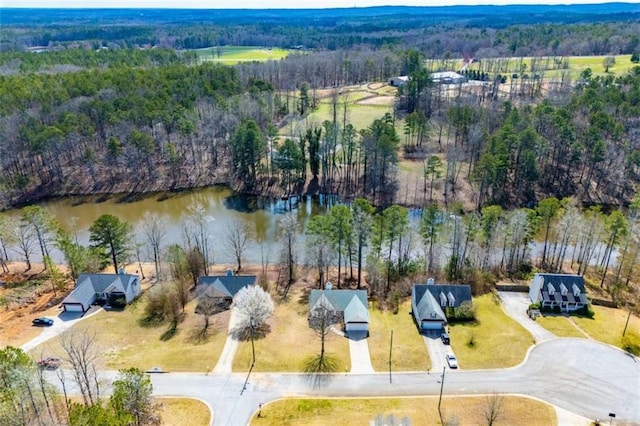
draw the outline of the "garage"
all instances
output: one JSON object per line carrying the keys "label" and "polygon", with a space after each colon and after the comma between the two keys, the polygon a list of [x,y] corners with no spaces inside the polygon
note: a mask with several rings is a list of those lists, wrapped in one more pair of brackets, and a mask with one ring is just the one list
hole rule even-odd
{"label": "garage", "polygon": [[424,320],[421,323],[421,329],[424,330],[435,330],[439,331],[443,329],[444,327],[444,322],[439,320],[434,321]]}
{"label": "garage", "polygon": [[350,322],[345,324],[345,330],[348,332],[368,332],[368,323],[364,322]]}
{"label": "garage", "polygon": [[63,307],[65,312],[84,312],[83,304],[79,303],[63,303]]}

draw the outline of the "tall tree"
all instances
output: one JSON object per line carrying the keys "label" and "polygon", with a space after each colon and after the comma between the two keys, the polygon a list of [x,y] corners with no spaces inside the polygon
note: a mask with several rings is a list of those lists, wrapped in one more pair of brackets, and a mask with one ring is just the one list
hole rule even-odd
{"label": "tall tree", "polygon": [[332,241],[329,222],[329,217],[326,215],[316,215],[311,218],[307,224],[306,229],[306,236],[305,240],[307,260],[307,264],[312,263],[318,269],[319,283],[319,288],[323,288],[328,274],[328,267],[332,264],[334,257],[334,251],[332,245]]}
{"label": "tall tree", "polygon": [[541,265],[546,265],[547,261],[547,252],[550,232],[552,228],[552,223],[561,207],[560,201],[557,198],[552,197],[541,200],[536,208],[536,211],[542,222],[545,234],[544,241],[543,252],[541,260]]}
{"label": "tall tree", "polygon": [[363,265],[363,254],[364,250],[368,245],[370,240],[373,227],[373,216],[375,209],[367,199],[357,198],[352,205],[352,211],[353,233],[357,248],[357,266],[358,270],[357,287],[360,290]]}
{"label": "tall tree", "polygon": [[49,256],[49,245],[52,233],[56,228],[55,221],[52,215],[40,206],[26,206],[22,211],[22,221],[32,227],[39,244],[42,257]]}
{"label": "tall tree", "polygon": [[157,213],[145,212],[142,223],[142,232],[146,241],[151,248],[156,274],[156,279],[159,279],[160,275],[160,259],[162,248],[162,244],[167,232],[167,228],[165,223]]}
{"label": "tall tree", "polygon": [[251,187],[256,182],[258,166],[266,146],[263,135],[257,123],[251,119],[243,119],[232,136],[231,143],[232,156],[235,175],[245,182]]}
{"label": "tall tree", "polygon": [[231,223],[225,230],[225,245],[228,251],[233,255],[236,260],[237,265],[236,274],[242,269],[242,261],[249,246],[249,245],[253,238],[253,230],[248,222],[238,219],[234,219]]}
{"label": "tall tree", "polygon": [[161,404],[155,401],[152,395],[153,391],[153,387],[149,375],[136,368],[132,368],[124,370],[120,370],[118,377],[113,383],[113,393],[108,404],[113,408],[115,412],[123,412],[129,414],[133,420],[130,424],[137,426],[150,425],[161,425],[161,418],[159,414]]}
{"label": "tall tree", "polygon": [[349,243],[352,238],[352,212],[346,205],[336,205],[331,208],[329,212],[329,228],[334,246],[338,256],[338,272],[337,287],[340,288],[341,278],[342,255],[345,248]]}
{"label": "tall tree", "polygon": [[126,261],[132,249],[133,245],[132,227],[129,223],[122,221],[117,217],[109,214],[103,214],[93,223],[89,229],[90,233],[90,241],[93,247],[102,250],[106,256],[110,257],[115,273],[119,273],[119,266]]}

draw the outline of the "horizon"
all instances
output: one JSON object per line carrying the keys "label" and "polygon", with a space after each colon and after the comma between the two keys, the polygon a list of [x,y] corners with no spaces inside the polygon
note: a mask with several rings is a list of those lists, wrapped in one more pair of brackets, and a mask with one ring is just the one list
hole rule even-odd
{"label": "horizon", "polygon": [[73,10],[119,9],[214,10],[280,10],[284,9],[293,10],[349,9],[383,7],[444,7],[467,6],[561,6],[611,4],[615,3],[634,4],[640,5],[637,1],[618,1],[584,0],[569,1],[563,0],[522,0],[516,1],[504,0],[455,0],[451,2],[444,0],[425,0],[409,0],[325,0],[320,6],[316,1],[306,0],[240,0],[234,3],[232,8],[224,5],[215,5],[211,6],[207,0],[100,0],[87,2],[83,0],[4,0],[0,9],[50,9]]}

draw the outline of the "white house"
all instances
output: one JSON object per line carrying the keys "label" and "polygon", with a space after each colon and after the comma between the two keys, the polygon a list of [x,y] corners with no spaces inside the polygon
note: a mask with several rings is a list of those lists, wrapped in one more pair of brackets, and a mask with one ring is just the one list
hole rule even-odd
{"label": "white house", "polygon": [[585,290],[584,279],[582,275],[560,274],[549,274],[539,273],[534,276],[533,282],[530,287],[529,296],[532,303],[540,303],[540,307],[545,307],[552,308],[559,307],[562,312],[574,311],[580,309],[589,304]]}
{"label": "white house", "polygon": [[127,304],[132,302],[140,293],[141,290],[138,275],[122,274],[81,274],[78,278],[74,290],[63,300],[62,304],[65,311],[70,312],[86,312],[95,301],[108,301],[110,297],[124,297]]}

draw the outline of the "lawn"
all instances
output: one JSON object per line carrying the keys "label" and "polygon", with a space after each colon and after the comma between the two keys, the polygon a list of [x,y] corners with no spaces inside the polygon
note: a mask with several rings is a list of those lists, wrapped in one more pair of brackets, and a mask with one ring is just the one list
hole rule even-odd
{"label": "lawn", "polygon": [[[383,117],[385,113],[392,112],[392,104],[386,105],[367,104],[355,103],[349,103],[347,112],[348,122],[354,126],[356,130],[360,130],[365,129],[370,126],[373,121]],[[331,105],[327,103],[321,103],[308,117],[309,122],[320,125],[327,120],[331,121],[333,118]],[[338,111],[340,121],[342,116],[342,111]]]}
{"label": "lawn", "polygon": [[472,300],[476,310],[476,321],[471,323],[457,323],[450,326],[451,345],[462,369],[496,368],[502,368],[514,366],[522,362],[528,349],[534,342],[530,333],[505,313],[492,294],[487,294]]}
{"label": "lawn", "polygon": [[289,50],[277,48],[271,48],[244,46],[222,46],[220,49],[220,56],[218,56],[217,48],[213,47],[195,50],[201,61],[210,61],[217,62],[229,65],[234,65],[240,62],[253,61],[258,61],[263,62],[269,60],[279,60],[288,56],[290,52]]}
{"label": "lawn", "polygon": [[208,406],[202,402],[198,400],[190,398],[157,398],[162,405],[161,414],[162,424],[167,425],[179,425],[202,426],[206,426],[210,425],[211,419],[211,413]]}
{"label": "lawn", "polygon": [[600,306],[591,306],[595,313],[594,319],[590,319],[585,317],[573,317],[576,324],[589,334],[593,339],[619,347],[628,350],[636,355],[640,355],[640,318],[631,314],[624,339],[622,334],[628,316],[628,312],[624,310],[611,308]]}
{"label": "lawn", "polygon": [[543,327],[554,334],[559,337],[586,337],[574,326],[573,326],[567,318],[561,315],[555,316],[546,315],[546,316],[536,318],[536,322]]}
{"label": "lawn", "polygon": [[[265,337],[254,339],[256,361],[253,371],[266,372],[300,372],[304,371],[307,359],[320,354],[321,340],[309,327],[307,320],[307,299],[298,291],[291,290],[289,300],[280,303],[275,297],[275,310],[274,315],[268,322],[270,330]],[[350,356],[348,340],[344,337],[329,333],[325,343],[326,352],[337,360],[336,372],[350,370]],[[252,359],[251,341],[240,343],[233,364],[233,371],[249,371]]]}
{"label": "lawn", "polygon": [[[202,319],[200,315],[194,314],[195,300],[186,306],[186,320],[179,325],[177,333],[168,339],[162,340],[163,334],[166,339],[167,324],[153,327],[142,327],[138,321],[143,316],[144,297],[121,311],[103,311],[77,324],[73,329],[78,331],[87,330],[97,333],[99,350],[104,354],[103,360],[108,369],[118,369],[134,367],[144,370],[157,366],[167,371],[186,371],[203,372],[212,369],[216,364],[225,341],[229,314],[225,313],[212,317],[213,328],[205,341],[196,338],[195,334],[199,330]],[[36,356],[53,354],[61,356],[63,352],[60,342],[61,338],[57,337],[31,350]]]}
{"label": "lawn", "polygon": [[[284,399],[262,406],[260,419],[255,415],[249,423],[253,425],[294,425],[303,424],[309,426],[330,424],[334,426],[363,425],[369,424],[379,415],[386,417],[393,415],[397,425],[404,416],[408,417],[412,425],[440,425],[438,413],[438,397],[434,397],[405,398],[339,399]],[[513,425],[522,424],[524,418],[528,426],[557,424],[555,410],[551,406],[539,401],[522,397],[503,396],[501,415],[494,425]],[[454,424],[471,425],[487,424],[487,419],[482,415],[487,404],[487,397],[444,397],[442,401],[442,409],[444,420],[459,420]]]}
{"label": "lawn", "polygon": [[370,336],[368,340],[371,362],[377,372],[388,371],[389,350],[391,331],[393,330],[392,371],[427,371],[431,367],[428,353],[423,339],[419,333],[410,314],[412,301],[408,300],[401,305],[398,313],[394,315],[391,311],[382,311],[373,307],[369,308],[370,320]]}

